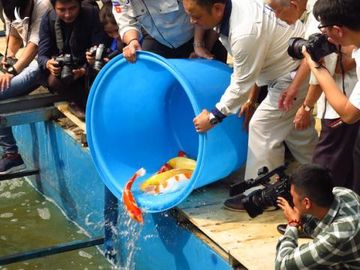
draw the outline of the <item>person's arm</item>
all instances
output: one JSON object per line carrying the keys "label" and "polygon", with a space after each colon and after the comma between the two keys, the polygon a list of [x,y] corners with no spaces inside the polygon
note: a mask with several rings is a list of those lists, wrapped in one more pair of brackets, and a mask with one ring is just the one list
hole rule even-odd
{"label": "person's arm", "polygon": [[15,70],[19,73],[31,63],[34,59],[37,54],[38,50],[38,46],[35,44],[31,42],[30,41],[24,49],[21,55],[18,59],[18,60],[14,65]]}
{"label": "person's arm", "polygon": [[[307,95],[302,106],[298,109],[294,119],[293,122],[296,129],[301,130],[308,128],[311,122],[312,112],[313,107],[314,108],[315,104],[321,95],[322,91],[320,86],[318,85],[310,85],[308,90]],[[310,110],[306,109],[310,108]]]}
{"label": "person's arm", "polygon": [[281,94],[278,104],[279,110],[288,111],[293,106],[293,102],[296,98],[299,89],[307,78],[308,78],[310,72],[310,68],[308,66],[306,62],[306,60],[303,60],[300,65],[293,80],[286,90]]}
{"label": "person's arm", "polygon": [[141,49],[140,41],[141,37],[140,25],[135,17],[133,8],[131,4],[120,4],[113,7],[113,14],[119,28],[119,31],[122,42],[126,45],[123,49],[123,54],[126,59],[130,62],[136,62],[136,51]]}
{"label": "person's arm", "polygon": [[194,49],[195,57],[198,57],[208,59],[213,59],[214,55],[210,52],[218,37],[218,35],[215,31],[211,30],[205,30],[195,25],[194,30]]}
{"label": "person's arm", "polygon": [[47,64],[47,62],[51,59],[52,55],[52,42],[53,44],[51,32],[50,30],[49,19],[51,12],[48,12],[43,16],[40,27],[39,33],[40,39],[39,38],[38,57],[38,61],[40,69],[44,71],[48,69]]}
{"label": "person's arm", "polygon": [[243,127],[246,130],[248,130],[249,123],[251,119],[251,118],[255,111],[257,106],[257,102],[258,98],[261,88],[255,84],[251,89],[249,93],[248,99],[241,107],[240,111],[239,116],[244,116]]}
{"label": "person's arm", "polygon": [[[348,98],[344,95],[337,85],[335,81],[326,68],[318,63],[314,62],[306,51],[306,49],[303,49],[303,53],[311,70],[318,80],[321,87],[324,92],[327,99],[330,104],[340,116],[343,121],[350,124],[360,120],[360,110],[353,105],[351,103]],[[355,88],[360,87],[359,81],[355,87]]]}
{"label": "person's arm", "polygon": [[[252,36],[240,38],[232,45],[234,67],[230,84],[227,88],[219,101],[212,110],[212,113],[217,119],[220,122],[228,115],[237,113],[242,105],[247,101],[248,93],[253,85],[254,85],[261,68],[261,64],[265,55],[261,49],[261,45],[257,49],[254,49],[254,44],[256,44],[256,40],[253,40]],[[214,126],[210,122],[210,116],[208,110],[204,109],[199,115],[195,117],[193,121],[197,132],[206,132]]]}

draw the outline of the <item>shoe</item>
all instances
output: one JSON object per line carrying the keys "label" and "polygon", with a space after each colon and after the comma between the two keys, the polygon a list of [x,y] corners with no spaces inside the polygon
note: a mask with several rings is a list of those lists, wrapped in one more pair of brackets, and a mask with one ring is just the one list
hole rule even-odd
{"label": "shoe", "polygon": [[242,194],[236,196],[226,200],[224,203],[224,207],[229,210],[234,211],[245,211],[244,205],[243,205],[242,201],[246,196]]}
{"label": "shoe", "polygon": [[2,175],[14,172],[20,171],[26,168],[26,167],[22,158],[20,154],[16,153],[5,153],[0,160],[0,175]]}
{"label": "shoe", "polygon": [[[285,233],[287,226],[287,224],[281,224],[277,225],[277,231],[281,234],[283,235]],[[311,236],[306,233],[301,229],[299,230],[298,231],[298,237],[301,238],[312,238]]]}
{"label": "shoe", "polygon": [[72,102],[70,102],[68,107],[70,112],[76,116],[78,118],[83,121],[85,121],[85,114],[84,110],[79,107],[76,103]]}

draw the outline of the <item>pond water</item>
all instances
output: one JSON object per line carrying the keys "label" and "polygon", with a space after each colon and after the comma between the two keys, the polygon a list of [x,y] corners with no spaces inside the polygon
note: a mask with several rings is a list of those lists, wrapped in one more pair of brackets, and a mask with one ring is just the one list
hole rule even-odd
{"label": "pond water", "polygon": [[[24,252],[59,244],[79,240],[83,240],[88,238],[87,234],[75,224],[65,217],[62,211],[52,202],[36,191],[28,182],[23,179],[0,181],[0,257],[9,255],[20,252]],[[12,264],[0,266],[0,270],[27,270],[40,269],[53,270],[108,269],[114,269],[112,265],[107,261],[97,248],[91,247],[78,250]]]}

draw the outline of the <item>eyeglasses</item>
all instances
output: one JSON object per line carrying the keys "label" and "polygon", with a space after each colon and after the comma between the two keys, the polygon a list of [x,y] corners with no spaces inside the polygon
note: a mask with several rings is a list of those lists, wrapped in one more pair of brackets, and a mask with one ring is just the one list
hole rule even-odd
{"label": "eyeglasses", "polygon": [[332,27],[335,25],[333,24],[324,24],[326,25],[319,24],[318,27],[319,30],[322,31],[323,31],[324,28],[328,27]]}

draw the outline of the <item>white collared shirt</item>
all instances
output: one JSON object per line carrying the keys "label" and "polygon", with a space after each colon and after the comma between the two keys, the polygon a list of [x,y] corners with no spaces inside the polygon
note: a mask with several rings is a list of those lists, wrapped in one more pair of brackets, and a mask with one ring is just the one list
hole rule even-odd
{"label": "white collared shirt", "polygon": [[38,45],[39,41],[39,33],[40,25],[42,17],[47,11],[52,9],[52,6],[49,0],[34,0],[34,5],[31,18],[30,30],[29,27],[29,19],[21,20],[23,21],[15,22],[11,23],[5,14],[4,15],[6,26],[6,35],[9,35],[9,30],[11,29],[10,34],[23,40],[23,45],[26,46],[28,42]]}
{"label": "white collared shirt", "polygon": [[358,81],[357,82],[350,96],[349,100],[351,104],[355,107],[360,110],[360,49],[355,49],[357,50],[354,50],[352,55],[356,62],[356,72]]}
{"label": "white collared shirt", "polygon": [[295,25],[290,25],[276,18],[274,12],[260,1],[252,0],[232,0],[232,9],[230,17],[229,37],[221,35],[220,40],[227,49],[229,54],[233,56],[234,68],[230,84],[223,95],[220,101],[216,104],[216,108],[221,111],[224,115],[235,114],[247,99],[247,94],[251,87],[256,83],[260,86],[265,85],[272,81],[297,69],[299,65],[300,61],[292,59],[287,52],[288,42],[291,37],[302,37],[304,34],[304,25],[299,21]]}

